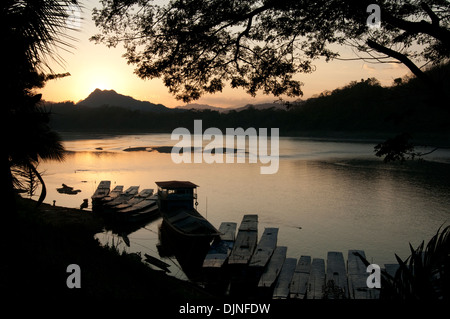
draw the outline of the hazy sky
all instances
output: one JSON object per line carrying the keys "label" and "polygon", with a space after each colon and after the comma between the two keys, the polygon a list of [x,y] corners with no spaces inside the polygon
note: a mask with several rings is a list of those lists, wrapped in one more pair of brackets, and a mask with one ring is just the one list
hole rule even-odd
{"label": "hazy sky", "polygon": [[[60,55],[64,58],[65,62],[63,67],[54,64],[53,69],[57,72],[69,72],[71,76],[61,79],[49,81],[41,91],[44,100],[56,102],[70,100],[76,102],[87,97],[95,88],[106,89],[113,89],[119,93],[131,96],[137,99],[163,104],[169,107],[173,107],[185,104],[173,97],[159,79],[151,80],[142,80],[133,73],[134,66],[128,65],[122,55],[126,51],[120,46],[112,50],[101,44],[97,45],[89,41],[90,37],[98,32],[91,18],[91,8],[100,6],[97,1],[81,1],[85,8],[81,14],[83,19],[79,31],[72,33],[78,40],[71,52],[60,51]],[[362,61],[341,61],[335,60],[327,63],[318,59],[315,63],[316,71],[311,74],[299,74],[296,78],[304,83],[303,89],[304,95],[303,100],[326,90],[332,90],[347,84],[351,81],[375,76],[384,85],[391,85],[393,79],[409,74],[407,68],[400,64],[373,64]],[[260,93],[254,99],[243,90],[226,87],[222,93],[207,95],[193,103],[208,104],[221,107],[239,107],[249,103],[271,102],[278,98]],[[353,58],[357,57],[347,46],[339,50],[342,58]]]}

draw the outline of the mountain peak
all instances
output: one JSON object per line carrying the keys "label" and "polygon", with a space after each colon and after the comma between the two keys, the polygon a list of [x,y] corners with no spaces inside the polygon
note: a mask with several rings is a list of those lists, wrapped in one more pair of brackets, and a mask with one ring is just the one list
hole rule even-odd
{"label": "mountain peak", "polygon": [[114,106],[134,110],[157,112],[163,112],[169,110],[168,108],[161,104],[155,104],[147,101],[143,101],[137,100],[130,96],[123,95],[119,93],[112,89],[110,90],[102,90],[98,88],[91,92],[87,98],[78,102],[77,105],[81,105],[89,107]]}

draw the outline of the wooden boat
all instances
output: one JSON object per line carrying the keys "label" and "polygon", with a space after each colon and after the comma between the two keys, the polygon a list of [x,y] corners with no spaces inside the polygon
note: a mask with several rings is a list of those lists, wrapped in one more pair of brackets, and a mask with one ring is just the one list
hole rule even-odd
{"label": "wooden boat", "polygon": [[216,236],[220,236],[220,232],[212,225],[194,208],[190,209],[181,208],[173,212],[162,212],[163,219],[173,230],[181,235],[188,237],[206,237],[211,239]]}
{"label": "wooden boat", "polygon": [[119,220],[131,222],[136,222],[153,217],[159,214],[159,208],[157,204],[157,195],[152,195],[145,198],[145,197],[141,200],[130,206],[124,208],[117,211],[116,214]]}
{"label": "wooden boat", "polygon": [[[153,195],[153,189],[144,189],[141,191],[135,196],[123,203],[119,204],[114,207],[117,210],[122,210],[130,207],[143,201]],[[153,200],[156,205],[156,200],[157,199]]]}
{"label": "wooden boat", "polygon": [[290,299],[304,299],[306,295],[307,290],[307,286],[310,273],[311,261],[311,257],[302,255],[299,260],[294,272],[291,282],[290,287]]}
{"label": "wooden boat", "polygon": [[103,204],[107,202],[111,201],[116,198],[121,194],[123,193],[123,190],[124,186],[122,185],[116,185],[113,190],[106,196],[102,198],[101,199],[101,203]]}
{"label": "wooden boat", "polygon": [[[63,183],[61,188],[57,188],[57,190],[59,193],[73,195],[77,194],[82,191],[80,190],[74,190],[73,187],[67,186],[67,185]],[[109,192],[109,187],[108,190]]]}
{"label": "wooden boat", "polygon": [[203,268],[208,272],[207,268],[217,269],[222,267],[227,260],[230,254],[234,244],[237,224],[233,222],[222,222],[219,228],[220,236],[213,243],[207,254],[203,263]]}
{"label": "wooden boat", "polygon": [[346,269],[344,260],[342,252],[336,252],[332,251],[327,253],[327,261],[326,284],[326,299],[339,299],[348,298],[348,287]]}
{"label": "wooden boat", "polygon": [[[366,258],[364,250],[348,250],[347,267],[348,284],[349,294],[350,299],[379,299],[379,289],[371,289],[367,287],[367,280],[368,274],[366,271],[366,267],[361,259],[356,255],[358,254],[365,258]],[[388,265],[385,265],[387,271],[388,269]],[[396,265],[398,269],[398,264],[396,264]]]}
{"label": "wooden boat", "polygon": [[268,262],[272,255],[276,247],[277,243],[277,239],[279,228],[265,228],[263,234],[249,263],[250,268],[251,267],[261,275],[264,268]]}
{"label": "wooden boat", "polygon": [[269,288],[273,287],[285,261],[287,252],[287,246],[277,246],[269,262],[260,279],[258,284],[258,288]]}
{"label": "wooden boat", "polygon": [[97,187],[96,191],[94,193],[91,198],[93,206],[94,206],[102,199],[110,193],[110,188],[111,182],[109,181],[101,181]]}
{"label": "wooden boat", "polygon": [[324,295],[325,281],[325,263],[324,259],[320,258],[314,258],[311,263],[310,276],[308,282],[307,299],[322,299]]}
{"label": "wooden boat", "polygon": [[182,236],[190,238],[195,237],[199,238],[203,237],[210,242],[215,236],[220,236],[220,232],[203,217],[194,207],[194,202],[197,198],[196,191],[197,185],[188,181],[164,181],[156,182],[158,189],[159,208],[164,221],[177,233]]}
{"label": "wooden boat", "polygon": [[139,222],[141,221],[150,219],[155,217],[156,216],[160,215],[159,207],[156,205],[152,206],[140,211],[131,213],[124,219],[129,222]]}
{"label": "wooden boat", "polygon": [[281,270],[278,278],[276,282],[273,294],[273,299],[288,299],[290,290],[290,285],[296,266],[297,262],[297,258],[286,258],[286,259]]}
{"label": "wooden boat", "polygon": [[121,204],[127,201],[133,197],[138,193],[139,187],[140,186],[131,186],[124,192],[120,194],[114,199],[102,205],[106,208],[110,209],[117,205]]}
{"label": "wooden boat", "polygon": [[251,258],[256,247],[258,235],[258,215],[248,214],[250,215],[244,215],[237,235],[233,249],[231,253],[228,261],[229,265],[247,265]]}

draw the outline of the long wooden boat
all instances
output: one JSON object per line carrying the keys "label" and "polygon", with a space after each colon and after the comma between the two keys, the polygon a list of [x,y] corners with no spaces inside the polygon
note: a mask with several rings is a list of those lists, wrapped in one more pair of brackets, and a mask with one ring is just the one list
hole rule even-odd
{"label": "long wooden boat", "polygon": [[348,298],[348,289],[347,274],[344,260],[342,252],[336,252],[332,251],[327,253],[327,265],[326,282],[327,286],[326,293],[326,299],[339,299]]}
{"label": "long wooden boat", "polygon": [[120,194],[114,199],[104,204],[105,207],[110,209],[117,205],[121,204],[127,201],[133,197],[138,193],[139,187],[140,186],[131,186],[124,192]]}
{"label": "long wooden boat", "polygon": [[137,222],[159,215],[159,208],[157,204],[157,195],[152,195],[139,201],[132,205],[116,211],[116,215],[118,219],[123,221],[130,222]]}
{"label": "long wooden boat", "polygon": [[297,262],[297,258],[286,258],[286,259],[281,270],[274,289],[273,295],[273,299],[286,299],[289,297],[290,285],[296,266]]}
{"label": "long wooden boat", "polygon": [[258,286],[260,288],[269,288],[273,287],[285,261],[287,252],[287,246],[277,246],[270,260],[259,281]]}
{"label": "long wooden boat", "polygon": [[122,185],[116,185],[113,190],[111,190],[109,194],[101,199],[101,204],[105,204],[107,202],[111,201],[119,196],[119,195],[123,193],[123,190],[124,186]]}
{"label": "long wooden boat", "polygon": [[94,193],[91,198],[92,200],[93,205],[97,203],[96,202],[100,200],[106,196],[110,193],[110,189],[111,183],[110,181],[101,181],[97,187],[96,191]]}
{"label": "long wooden boat", "polygon": [[258,232],[258,215],[248,214],[249,215],[244,215],[236,238],[234,246],[229,258],[229,265],[246,265],[248,264],[255,249],[257,244]]}
{"label": "long wooden boat", "polygon": [[254,253],[251,259],[250,258],[249,266],[261,273],[271,257],[276,247],[277,243],[277,239],[279,228],[265,228],[263,235],[262,235]]}
{"label": "long wooden boat", "polygon": [[[366,258],[364,250],[348,250],[347,265],[348,286],[350,299],[378,299],[380,291],[377,289],[371,289],[367,287],[367,280],[368,274],[366,271],[366,267],[363,262],[358,256],[358,254],[365,258]],[[386,270],[392,269],[390,266],[386,265],[385,264]],[[396,266],[398,267],[398,263]]]}
{"label": "long wooden boat", "polygon": [[214,241],[209,250],[206,256],[202,267],[207,271],[210,269],[218,269],[222,267],[227,260],[230,254],[234,244],[237,224],[233,222],[222,222],[219,228],[220,236]]}
{"label": "long wooden boat", "polygon": [[144,189],[141,191],[135,196],[123,203],[119,204],[114,207],[117,210],[122,210],[130,207],[143,201],[153,195],[153,189]]}
{"label": "long wooden boat", "polygon": [[324,295],[325,283],[325,263],[324,259],[320,258],[313,258],[311,265],[309,281],[308,282],[307,299],[322,299]]}
{"label": "long wooden boat", "polygon": [[290,287],[290,299],[304,299],[306,295],[307,290],[307,286],[310,273],[311,263],[311,257],[302,255],[299,260],[294,272],[291,282]]}
{"label": "long wooden boat", "polygon": [[216,236],[220,236],[220,232],[195,209],[181,208],[174,211],[169,211],[162,212],[163,219],[175,232],[183,236],[188,237],[208,237],[211,239]]}

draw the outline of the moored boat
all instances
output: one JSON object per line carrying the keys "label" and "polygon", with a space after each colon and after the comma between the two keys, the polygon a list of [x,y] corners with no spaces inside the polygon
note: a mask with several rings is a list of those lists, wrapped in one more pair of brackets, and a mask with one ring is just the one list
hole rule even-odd
{"label": "moored boat", "polygon": [[233,222],[222,222],[219,228],[220,237],[215,240],[211,246],[207,254],[203,263],[203,267],[205,270],[210,269],[218,269],[222,267],[228,258],[234,244],[236,228],[237,224]]}
{"label": "moored boat", "polygon": [[194,207],[194,202],[197,198],[196,191],[197,185],[187,181],[165,181],[156,183],[158,186],[158,197],[161,214],[164,220],[175,232],[184,237],[203,237],[207,240],[211,241],[215,237],[219,236],[220,232],[203,217]]}
{"label": "moored boat", "polygon": [[138,193],[139,187],[140,186],[130,186],[126,191],[118,195],[117,197],[103,205],[106,208],[111,209],[118,205],[119,205],[127,201],[133,197]]}
{"label": "moored boat", "polygon": [[94,209],[99,205],[103,198],[104,198],[109,195],[111,182],[109,181],[101,181],[97,187],[97,188],[93,195],[91,197],[93,210]]}
{"label": "moored boat", "polygon": [[229,258],[229,265],[247,265],[256,247],[258,234],[258,215],[248,214],[243,217],[235,242],[233,249]]}

